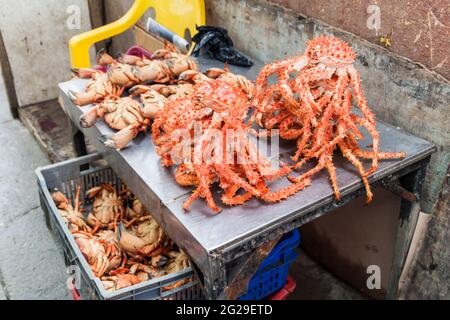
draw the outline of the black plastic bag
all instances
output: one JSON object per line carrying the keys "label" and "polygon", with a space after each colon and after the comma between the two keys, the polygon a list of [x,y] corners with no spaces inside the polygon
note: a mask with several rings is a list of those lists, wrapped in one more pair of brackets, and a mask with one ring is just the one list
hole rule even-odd
{"label": "black plastic bag", "polygon": [[226,29],[220,27],[208,26],[197,26],[198,33],[191,39],[196,43],[192,54],[197,57],[199,56],[201,49],[205,49],[211,57],[223,62],[239,66],[249,67],[253,65],[253,61],[235,49]]}

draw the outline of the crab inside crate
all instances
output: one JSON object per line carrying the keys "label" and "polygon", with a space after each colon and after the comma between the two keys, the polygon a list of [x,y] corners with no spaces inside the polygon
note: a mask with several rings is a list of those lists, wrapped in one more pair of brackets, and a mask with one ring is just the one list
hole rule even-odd
{"label": "crab inside crate", "polygon": [[[100,299],[104,300],[117,299],[127,299],[148,300],[157,299],[190,300],[202,298],[202,291],[191,268],[156,278],[112,292],[106,291],[99,278],[95,277],[67,227],[51,197],[51,192],[56,189],[61,191],[69,198],[74,198],[76,186],[81,185],[82,199],[87,207],[90,203],[88,199],[83,199],[87,190],[103,183],[108,183],[115,187],[117,191],[123,190],[125,186],[113,171],[98,154],[94,154],[39,168],[36,171],[38,182],[41,205],[45,213],[48,226],[63,249],[65,261],[67,268],[68,284],[72,279],[82,299]],[[177,288],[165,291],[164,287],[187,278],[192,280]]]}

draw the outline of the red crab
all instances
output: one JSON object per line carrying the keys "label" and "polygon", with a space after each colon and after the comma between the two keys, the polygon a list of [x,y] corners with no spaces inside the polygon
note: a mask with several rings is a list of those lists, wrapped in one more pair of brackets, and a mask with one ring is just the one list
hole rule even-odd
{"label": "red crab", "polygon": [[[250,103],[247,92],[227,81],[216,79],[211,79],[199,73],[188,72],[179,76],[183,79],[190,78],[196,83],[192,95],[168,103],[164,109],[157,115],[152,126],[152,137],[164,165],[169,166],[179,164],[176,173],[176,180],[183,185],[195,185],[196,189],[183,205],[186,210],[193,201],[199,198],[204,198],[214,213],[220,211],[213,198],[211,190],[212,183],[217,182],[224,191],[221,200],[228,205],[238,205],[254,197],[270,202],[282,200],[308,185],[309,181],[305,180],[275,192],[270,191],[266,182],[289,173],[290,169],[286,166],[279,169],[273,169],[270,162],[256,150],[256,146],[248,139],[249,127],[244,123]],[[180,140],[180,131],[184,132],[184,138],[188,137],[188,143]],[[230,141],[236,146],[230,150]],[[244,193],[237,193],[242,189]],[[174,155],[178,158],[176,163]]]}
{"label": "red crab", "polygon": [[[297,139],[297,151],[292,158],[296,161],[302,158],[293,168],[298,169],[310,159],[317,159],[318,163],[314,168],[290,180],[296,183],[309,178],[323,169],[327,169],[336,198],[339,199],[340,195],[336,180],[336,172],[332,159],[334,150],[339,148],[344,156],[357,168],[361,176],[367,192],[367,202],[371,202],[372,194],[366,177],[377,170],[378,159],[400,158],[406,156],[403,152],[389,153],[379,152],[379,136],[376,128],[375,117],[367,105],[361,85],[359,75],[353,64],[356,54],[346,43],[334,37],[321,36],[308,42],[306,54],[268,64],[261,71],[256,82],[256,98],[254,102],[256,109],[254,117],[261,125],[269,129],[279,126],[281,138]],[[364,150],[359,147],[356,140],[364,138],[358,127],[364,127],[372,137],[372,151]],[[372,167],[366,171],[359,158],[372,159]],[[278,82],[269,86],[268,79],[274,75],[278,77]],[[352,113],[352,102],[354,98],[360,114]]]}

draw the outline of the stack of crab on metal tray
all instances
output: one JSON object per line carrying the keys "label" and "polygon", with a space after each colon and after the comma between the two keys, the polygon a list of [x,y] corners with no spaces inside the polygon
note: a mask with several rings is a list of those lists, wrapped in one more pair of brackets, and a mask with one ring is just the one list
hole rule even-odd
{"label": "stack of crab on metal tray", "polygon": [[[353,64],[357,54],[343,41],[331,36],[321,36],[308,41],[306,53],[265,65],[254,83],[242,76],[231,73],[228,69],[211,69],[202,74],[190,58],[167,48],[156,52],[151,59],[122,55],[117,60],[102,52],[98,55],[98,63],[106,67],[106,72],[89,69],[73,70],[81,77],[91,78],[84,92],[70,94],[75,104],[82,105],[95,102],[96,106],[82,115],[81,126],[92,126],[98,118],[103,118],[108,125],[120,131],[104,140],[105,145],[119,149],[125,147],[141,131],[145,131],[151,123],[152,137],[163,166],[176,166],[175,179],[180,185],[196,188],[183,206],[187,210],[195,199],[203,198],[214,213],[221,211],[213,197],[212,186],[217,185],[222,189],[221,200],[226,206],[240,205],[253,198],[269,203],[284,200],[311,184],[315,175],[324,169],[328,172],[335,198],[339,201],[340,195],[333,158],[338,150],[356,168],[366,189],[368,203],[373,198],[367,177],[377,170],[379,160],[405,157],[404,152],[381,152],[375,117],[366,102],[358,73]],[[249,136],[272,135],[277,128],[281,139],[296,141],[291,163],[274,169],[269,160],[259,152]],[[175,162],[173,156],[177,154],[179,130],[187,130],[193,142],[187,153],[192,157],[182,157]],[[287,177],[288,185],[273,191],[271,181]],[[218,145],[211,136],[211,130],[222,131],[224,142]],[[364,139],[362,129],[368,132],[372,141],[365,149],[359,146]],[[223,157],[223,161],[209,161],[195,156],[206,154]],[[224,139],[230,139],[236,143],[231,152],[227,149],[229,142]],[[314,162],[314,168],[304,171],[306,162]],[[371,160],[371,168],[364,168],[364,159]],[[256,132],[255,125],[261,126],[266,132]],[[126,89],[130,96],[121,96]]]}
{"label": "stack of crab on metal tray", "polygon": [[[111,184],[104,184],[92,188],[86,192],[86,199],[93,204],[87,216],[82,204],[80,186],[77,186],[73,201],[69,200],[61,191],[52,192],[52,197],[58,208],[59,212],[96,277],[100,278],[105,290],[114,291],[158,277],[185,269],[190,265],[187,256],[167,237],[162,229],[140,202],[131,192],[125,190],[119,194]],[[176,288],[186,283],[189,279],[183,279],[167,286],[163,289],[168,290]]]}

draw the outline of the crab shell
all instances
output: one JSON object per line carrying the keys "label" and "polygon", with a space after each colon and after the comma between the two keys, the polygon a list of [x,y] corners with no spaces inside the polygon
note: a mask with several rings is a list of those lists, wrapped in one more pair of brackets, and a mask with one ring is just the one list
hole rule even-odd
{"label": "crab shell", "polygon": [[356,54],[350,46],[345,42],[335,37],[329,36],[320,36],[307,42],[307,47],[306,54],[310,60],[312,64],[321,63],[330,66],[339,66],[352,64],[356,58]]}
{"label": "crab shell", "polygon": [[103,285],[105,289],[105,290],[113,292],[117,290],[131,286],[139,283],[142,281],[137,275],[129,274],[118,274],[120,275],[112,276],[106,276],[101,279]]}
{"label": "crab shell", "polygon": [[138,237],[139,237],[145,241],[146,243],[157,244],[161,243],[164,239],[165,235],[164,236],[164,232],[157,222],[152,218],[149,219],[145,221],[144,221],[138,225],[136,232]]}
{"label": "crab shell", "polygon": [[90,78],[90,80],[86,86],[83,92],[77,92],[69,90],[68,94],[72,102],[80,106],[82,106],[101,101],[109,97],[115,98],[120,96],[123,91],[122,87],[112,83],[109,78],[107,74],[100,71],[95,70],[91,69],[73,69],[74,72],[82,78]]}
{"label": "crab shell", "polygon": [[[168,274],[177,272],[185,269],[189,267],[190,265],[189,258],[181,251],[173,251],[169,253],[169,262],[166,268],[166,273]],[[180,287],[181,286],[190,281],[192,280],[188,278],[186,278],[181,280],[164,287],[164,289],[169,290]]]}
{"label": "crab shell", "polygon": [[140,255],[149,256],[157,255],[156,252],[164,243],[166,239],[165,235],[162,229],[151,216],[146,216],[141,218],[142,221],[135,227],[127,229],[121,224],[119,226],[119,243],[122,249],[133,255],[140,254]]}
{"label": "crab shell", "polygon": [[118,220],[119,218],[123,217],[125,210],[123,204],[121,200],[118,196],[116,190],[110,185],[105,184],[101,186],[92,188],[87,192],[89,198],[95,198],[93,204],[92,212],[88,215],[87,222],[92,226],[99,224],[102,226],[107,226],[111,223]]}
{"label": "crab shell", "polygon": [[150,90],[139,95],[142,102],[142,105],[140,109],[141,113],[146,117],[153,119],[158,112],[162,111],[168,99],[163,95],[154,90]]}
{"label": "crab shell", "polygon": [[132,124],[143,121],[143,117],[140,112],[141,104],[137,101],[129,97],[125,97],[117,100],[112,103],[115,107],[115,110],[106,114],[104,118],[105,122],[112,128],[120,130]]}
{"label": "crab shell", "polygon": [[75,241],[79,247],[82,253],[88,262],[93,272],[97,277],[101,277],[108,269],[109,264],[109,260],[106,254],[106,251],[104,246],[99,239],[95,237],[88,233],[78,231],[72,233],[74,237]]}
{"label": "crab shell", "polygon": [[123,258],[123,254],[121,249],[119,245],[114,231],[110,230],[102,230],[98,232],[97,231],[96,235],[100,241],[104,244],[105,248],[105,252],[109,260],[108,267],[106,273],[117,268],[121,265]]}

